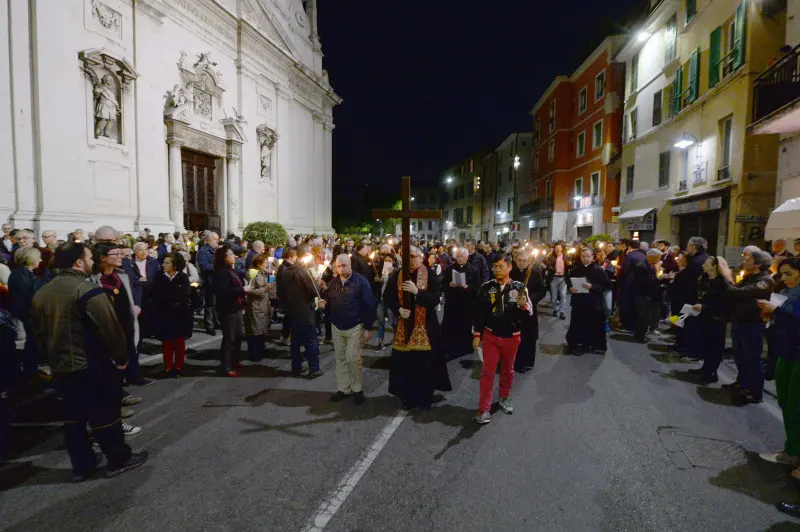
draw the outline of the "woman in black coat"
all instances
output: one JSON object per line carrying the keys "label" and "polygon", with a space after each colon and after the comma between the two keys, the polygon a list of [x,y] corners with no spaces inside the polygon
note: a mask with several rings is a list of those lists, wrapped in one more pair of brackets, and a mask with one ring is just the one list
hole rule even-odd
{"label": "woman in black coat", "polygon": [[[593,252],[590,248],[583,248],[580,253],[580,264],[569,271],[566,282],[571,296],[571,319],[566,338],[570,352],[575,351],[579,345],[592,350],[605,352],[607,347],[606,341],[604,303],[603,295],[605,291],[610,289],[610,283],[607,276],[602,267],[595,263]],[[577,286],[573,280],[584,277],[586,286]],[[578,293],[578,289],[588,289],[588,293]]]}
{"label": "woman in black coat", "polygon": [[183,369],[186,351],[185,339],[192,336],[193,326],[193,314],[191,302],[191,287],[188,275],[183,272],[186,265],[184,257],[180,253],[175,252],[164,255],[163,272],[156,276],[153,285],[153,329],[156,336],[162,343],[162,351],[164,363],[164,372],[163,377],[179,377]]}
{"label": "woman in black coat", "polygon": [[695,321],[695,330],[703,333],[697,335],[698,349],[704,356],[703,366],[698,369],[689,370],[690,374],[696,375],[700,381],[705,384],[718,382],[717,369],[721,363],[725,347],[728,307],[729,303],[726,296],[727,287],[734,285],[731,272],[725,259],[721,257],[709,256],[703,266],[704,272],[699,281],[698,294],[698,303],[693,305],[693,309],[701,313],[697,316],[686,319]]}
{"label": "woman in black coat", "polygon": [[242,342],[244,338],[244,320],[245,294],[250,291],[250,286],[244,284],[234,268],[237,257],[229,245],[222,245],[215,252],[213,285],[216,298],[216,309],[222,328],[223,335],[220,356],[220,371],[230,377],[238,377],[239,357]]}

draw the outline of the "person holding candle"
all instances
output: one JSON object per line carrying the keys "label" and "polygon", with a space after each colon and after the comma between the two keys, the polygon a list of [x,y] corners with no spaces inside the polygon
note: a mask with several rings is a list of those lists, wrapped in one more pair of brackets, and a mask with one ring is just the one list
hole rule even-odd
{"label": "person holding candle", "polygon": [[[570,324],[566,335],[569,351],[574,353],[580,346],[601,353],[605,353],[607,346],[606,333],[604,329],[604,310],[603,294],[610,286],[608,279],[601,266],[595,263],[592,248],[583,248],[579,255],[581,263],[570,270],[567,276],[566,283],[571,294],[571,315]],[[580,287],[575,280],[579,278],[583,280]]]}
{"label": "person holding candle", "polygon": [[262,253],[254,256],[251,262],[251,268],[248,273],[248,280],[251,290],[247,295],[244,319],[245,332],[248,348],[248,358],[254,362],[258,362],[265,356],[265,342],[270,330],[270,317],[272,312],[270,298],[275,296],[275,284],[269,282],[269,276],[268,272],[269,262],[266,255]]}

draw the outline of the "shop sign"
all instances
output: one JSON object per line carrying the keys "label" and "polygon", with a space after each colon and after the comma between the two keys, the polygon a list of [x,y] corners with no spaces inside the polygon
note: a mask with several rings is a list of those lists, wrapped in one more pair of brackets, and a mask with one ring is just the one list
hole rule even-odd
{"label": "shop sign", "polygon": [[714,210],[718,210],[722,208],[722,197],[716,197],[679,204],[671,206],[671,215],[681,215]]}
{"label": "shop sign", "polygon": [[633,218],[626,222],[625,226],[628,231],[650,231],[655,229],[655,211],[652,211],[641,218]]}
{"label": "shop sign", "polygon": [[764,216],[760,216],[752,214],[736,214],[735,219],[736,222],[749,223],[766,223],[768,218]]}
{"label": "shop sign", "polygon": [[576,222],[576,226],[593,226],[593,214],[590,210],[586,212],[582,212],[578,213]]}

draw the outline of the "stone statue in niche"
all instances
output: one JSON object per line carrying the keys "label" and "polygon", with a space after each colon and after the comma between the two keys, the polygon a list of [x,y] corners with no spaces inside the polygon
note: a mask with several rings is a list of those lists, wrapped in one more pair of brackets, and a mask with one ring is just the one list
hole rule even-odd
{"label": "stone statue in niche", "polygon": [[257,128],[257,135],[259,144],[261,165],[260,180],[265,181],[272,179],[271,164],[272,166],[272,152],[278,137],[275,131],[265,125],[262,125]]}
{"label": "stone statue in niche", "polygon": [[112,56],[104,50],[88,50],[79,53],[79,57],[83,64],[82,70],[92,86],[94,137],[98,139],[103,138],[118,143],[122,143],[121,124],[123,117],[122,93],[129,90],[132,82],[138,75],[127,61]]}

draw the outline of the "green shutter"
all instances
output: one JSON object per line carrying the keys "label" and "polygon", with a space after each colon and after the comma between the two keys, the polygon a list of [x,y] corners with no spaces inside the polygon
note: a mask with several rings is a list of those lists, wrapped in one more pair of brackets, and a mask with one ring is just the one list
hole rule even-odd
{"label": "green shutter", "polygon": [[681,103],[682,98],[681,94],[682,90],[682,67],[677,69],[673,86],[673,112],[676,116],[680,111],[682,106]]}
{"label": "green shutter", "polygon": [[699,92],[699,76],[700,72],[699,65],[699,50],[695,50],[692,54],[690,59],[689,78],[689,87],[688,102],[691,103],[697,99]]}
{"label": "green shutter", "polygon": [[665,32],[664,42],[665,44],[665,64],[669,63],[675,59],[676,51],[676,41],[677,35],[676,20],[676,16],[673,15],[669,20]]}
{"label": "green shutter", "polygon": [[708,80],[709,89],[713,88],[719,82],[720,76],[720,68],[719,68],[721,44],[721,27],[717,27],[710,35],[709,55],[709,82]]}
{"label": "green shutter", "polygon": [[686,23],[688,24],[694,17],[696,13],[696,0],[686,0],[685,4],[686,8]]}
{"label": "green shutter", "polygon": [[746,0],[742,0],[744,1],[737,7],[735,17],[734,48],[733,68],[736,69],[740,68],[745,62],[745,46],[746,12]]}

